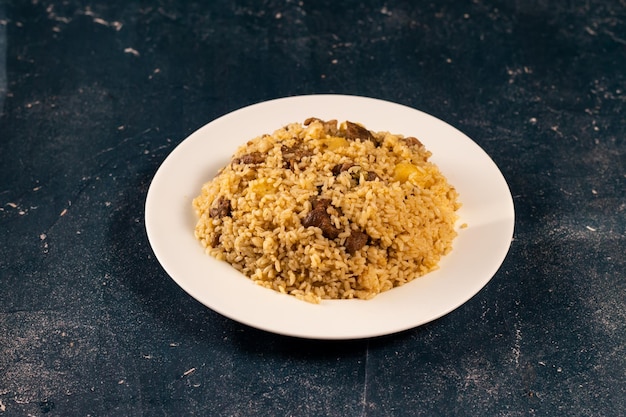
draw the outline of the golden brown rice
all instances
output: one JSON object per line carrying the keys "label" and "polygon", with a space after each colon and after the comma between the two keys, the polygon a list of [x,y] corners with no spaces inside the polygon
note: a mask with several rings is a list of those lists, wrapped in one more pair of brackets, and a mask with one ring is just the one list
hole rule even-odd
{"label": "golden brown rice", "polygon": [[431,154],[417,139],[384,132],[373,132],[351,122],[324,121],[312,118],[302,123],[294,123],[251,140],[236,151],[230,163],[202,187],[200,195],[192,201],[199,219],[194,233],[211,256],[227,262],[258,284],[315,303],[323,299],[369,299],[382,292],[404,284],[437,268],[440,258],[452,249],[458,208],[457,193],[435,165],[428,160]]}

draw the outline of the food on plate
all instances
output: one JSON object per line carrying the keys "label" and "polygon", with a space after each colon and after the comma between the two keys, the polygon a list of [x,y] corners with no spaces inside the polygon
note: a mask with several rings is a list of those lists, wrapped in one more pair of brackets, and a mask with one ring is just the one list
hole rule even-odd
{"label": "food on plate", "polygon": [[236,151],[227,165],[212,179],[203,185],[193,204],[198,217],[194,233],[210,255],[227,262],[259,285],[314,303],[324,299],[370,299],[382,292],[404,284],[437,268],[441,258],[452,250],[452,243],[457,234],[455,227],[460,206],[457,193],[434,163],[429,161],[431,154],[417,138],[381,131],[372,131],[358,123],[310,118],[301,123],[293,123],[250,140]]}

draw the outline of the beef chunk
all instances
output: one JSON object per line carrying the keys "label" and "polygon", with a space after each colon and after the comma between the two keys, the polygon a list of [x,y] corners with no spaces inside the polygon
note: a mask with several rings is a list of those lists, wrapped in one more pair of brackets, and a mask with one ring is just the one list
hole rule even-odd
{"label": "beef chunk", "polygon": [[332,223],[330,214],[327,213],[327,209],[330,205],[331,200],[325,199],[316,199],[312,201],[313,208],[305,217],[302,221],[303,226],[308,227],[317,227],[321,229],[323,236],[329,239],[333,239],[337,238],[340,232],[340,229],[336,228]]}
{"label": "beef chunk", "polygon": [[348,121],[346,121],[345,137],[348,139],[354,140],[358,139],[363,141],[368,140],[374,142],[377,147],[381,145],[382,141],[378,138],[370,131],[364,127],[358,124]]}
{"label": "beef chunk", "polygon": [[309,117],[311,118],[308,118],[304,121],[304,125],[307,126],[316,121],[321,122],[323,126],[323,131],[327,134],[332,136],[336,136],[338,132],[337,124],[337,120],[333,119],[334,120],[324,121],[315,117]]}
{"label": "beef chunk", "polygon": [[302,224],[306,227],[317,227],[321,229],[324,236],[329,239],[333,239],[339,236],[339,230],[335,228],[331,221],[330,216],[326,213],[319,210],[313,210],[303,219]]}
{"label": "beef chunk", "polygon": [[362,248],[362,247],[366,245],[370,237],[366,233],[359,231],[352,231],[350,236],[346,239],[345,243],[345,247],[347,252],[352,255]]}
{"label": "beef chunk", "polygon": [[344,162],[333,167],[331,171],[333,175],[337,176],[344,172],[345,172],[356,166],[357,168],[354,169],[351,174],[353,179],[358,182],[362,173],[366,181],[372,181],[380,177],[373,171],[364,171],[361,167],[349,162]]}
{"label": "beef chunk", "polygon": [[248,165],[255,164],[259,164],[265,161],[265,156],[260,152],[256,151],[248,154],[245,154],[239,157],[234,159],[233,162],[236,164],[244,164]]}
{"label": "beef chunk", "polygon": [[220,218],[230,216],[231,212],[231,201],[223,197],[219,197],[214,207],[210,207],[209,213],[210,217],[216,218]]}
{"label": "beef chunk", "polygon": [[404,140],[408,146],[420,147],[424,145],[416,138],[414,137],[405,137]]}
{"label": "beef chunk", "polygon": [[354,166],[355,166],[353,163],[349,162],[344,162],[344,163],[334,166],[331,171],[332,171],[333,175],[337,176],[341,173],[347,171]]}
{"label": "beef chunk", "polygon": [[310,117],[306,119],[303,124],[306,126],[307,126],[316,121],[318,121],[324,123],[323,120],[320,119],[315,117]]}
{"label": "beef chunk", "polygon": [[215,233],[217,234],[214,234],[211,240],[210,246],[214,248],[218,247],[220,243],[220,239],[221,235],[219,233]]}
{"label": "beef chunk", "polygon": [[365,177],[367,181],[373,181],[380,177],[373,171],[367,171],[367,172]]}
{"label": "beef chunk", "polygon": [[294,146],[290,147],[283,145],[281,148],[282,156],[285,168],[293,169],[296,163],[300,162],[304,157],[314,154],[308,149],[297,142]]}
{"label": "beef chunk", "polygon": [[331,200],[326,198],[312,197],[311,199],[311,203],[314,210],[321,210],[325,212],[327,208],[331,205]]}

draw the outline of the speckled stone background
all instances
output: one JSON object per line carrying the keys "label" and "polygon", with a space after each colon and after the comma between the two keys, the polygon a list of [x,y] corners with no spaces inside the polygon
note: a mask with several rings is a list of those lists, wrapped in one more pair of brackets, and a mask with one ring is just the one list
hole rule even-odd
{"label": "speckled stone background", "polygon": [[[261,416],[617,416],[626,414],[626,143],[626,3],[622,0],[417,1],[154,1],[0,0],[0,416]],[[403,333],[370,340],[331,342],[300,340],[265,333],[228,320],[192,300],[162,271],[147,242],[143,219],[146,190],[161,161],[191,132],[217,117],[242,106],[277,97],[316,93],[358,94],[398,102],[431,113],[465,132],[490,154],[508,180],[516,207],[516,229],[509,255],[491,282],[465,305],[438,320]]]}

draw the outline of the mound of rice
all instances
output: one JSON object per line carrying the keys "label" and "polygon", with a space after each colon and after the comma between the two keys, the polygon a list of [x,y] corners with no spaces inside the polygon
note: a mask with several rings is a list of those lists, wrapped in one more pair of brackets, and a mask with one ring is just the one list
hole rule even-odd
{"label": "mound of rice", "polygon": [[428,160],[431,154],[418,139],[384,132],[371,132],[358,123],[329,121],[312,118],[300,123],[293,123],[268,134],[253,139],[238,149],[227,166],[202,187],[200,195],[192,201],[199,219],[194,233],[211,256],[227,262],[258,284],[316,304],[322,299],[370,299],[382,292],[404,284],[437,268],[439,260],[452,249],[458,208],[457,193],[435,165]]}

